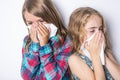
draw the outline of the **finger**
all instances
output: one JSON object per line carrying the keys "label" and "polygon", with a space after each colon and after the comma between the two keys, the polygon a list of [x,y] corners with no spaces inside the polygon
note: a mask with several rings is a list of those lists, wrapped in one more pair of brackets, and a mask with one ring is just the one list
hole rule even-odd
{"label": "finger", "polygon": [[101,38],[101,32],[98,32],[98,35],[96,39],[98,40],[95,42],[99,43]]}
{"label": "finger", "polygon": [[44,28],[43,29],[41,25],[39,28],[38,26],[38,29],[42,36],[43,35],[49,34],[48,33]]}
{"label": "finger", "polygon": [[39,23],[39,27],[45,32],[48,32],[49,31],[46,26],[41,23]]}
{"label": "finger", "polygon": [[96,35],[93,37],[93,43],[95,43],[96,45],[99,33],[98,32],[94,34]]}
{"label": "finger", "polygon": [[105,42],[105,38],[104,33],[102,33],[102,37],[104,42]]}
{"label": "finger", "polygon": [[49,31],[44,25],[40,24],[40,28],[39,26],[38,29],[42,36],[48,36],[50,32]]}
{"label": "finger", "polygon": [[47,28],[49,32],[51,32],[51,28],[49,27]]}
{"label": "finger", "polygon": [[43,36],[44,34],[42,30],[40,29],[42,28],[38,28],[37,30],[39,35]]}
{"label": "finger", "polygon": [[100,33],[98,42],[98,46],[102,46],[103,44],[103,40],[102,33]]}
{"label": "finger", "polygon": [[104,43],[106,42],[105,38],[104,33],[102,33],[103,43],[105,49],[106,44]]}
{"label": "finger", "polygon": [[37,37],[40,41],[41,38],[41,34],[37,29]]}
{"label": "finger", "polygon": [[36,29],[33,27],[31,27],[30,31],[29,29],[31,38],[36,38],[37,33],[36,35]]}
{"label": "finger", "polygon": [[34,33],[34,34],[37,39],[37,29]]}
{"label": "finger", "polygon": [[35,30],[33,26],[31,26],[30,30],[29,28],[30,33],[33,33]]}
{"label": "finger", "polygon": [[42,36],[46,35],[48,33],[46,32],[42,29],[39,27],[38,30],[39,34]]}

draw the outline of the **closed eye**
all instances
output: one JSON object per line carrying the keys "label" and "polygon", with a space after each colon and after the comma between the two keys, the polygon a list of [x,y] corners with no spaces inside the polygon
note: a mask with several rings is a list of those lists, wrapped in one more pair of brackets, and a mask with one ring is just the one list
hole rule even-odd
{"label": "closed eye", "polygon": [[93,33],[96,31],[94,30],[89,31],[92,33]]}
{"label": "closed eye", "polygon": [[46,21],[42,20],[39,20],[40,23],[41,21],[41,23]]}
{"label": "closed eye", "polygon": [[32,25],[32,22],[28,22],[27,25]]}

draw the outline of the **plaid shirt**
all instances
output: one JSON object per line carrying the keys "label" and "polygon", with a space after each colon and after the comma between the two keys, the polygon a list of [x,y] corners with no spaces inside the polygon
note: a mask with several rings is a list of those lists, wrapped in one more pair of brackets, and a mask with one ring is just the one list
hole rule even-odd
{"label": "plaid shirt", "polygon": [[59,42],[59,38],[56,36],[52,37],[49,41],[49,43],[44,46],[41,47],[39,44],[40,43],[34,43],[32,42],[29,48],[29,52],[25,52],[25,48],[26,42],[28,37],[25,37],[22,50],[22,59],[21,74],[23,79],[26,80],[70,80],[70,75],[68,67],[68,65],[67,61],[72,49],[72,47],[71,43],[70,38],[67,37],[62,46],[60,48],[59,45],[60,45]]}

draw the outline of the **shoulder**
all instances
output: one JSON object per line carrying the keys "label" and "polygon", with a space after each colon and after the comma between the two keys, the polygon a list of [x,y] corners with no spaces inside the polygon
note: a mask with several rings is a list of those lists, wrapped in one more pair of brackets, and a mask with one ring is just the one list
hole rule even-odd
{"label": "shoulder", "polygon": [[27,41],[29,37],[29,35],[26,35],[23,40],[24,42],[28,42]]}
{"label": "shoulder", "polygon": [[[92,71],[88,66],[78,55],[74,54],[70,56],[68,62],[70,69],[72,73],[73,74],[80,78],[80,79],[85,80],[95,80],[93,79],[87,79],[93,77]],[[89,74],[87,75],[84,74]]]}
{"label": "shoulder", "polygon": [[69,66],[73,67],[78,66],[80,67],[81,65],[81,67],[87,65],[84,61],[80,56],[82,54],[78,53],[74,53],[71,55],[70,56],[68,59],[68,62]]}
{"label": "shoulder", "polygon": [[25,47],[28,39],[29,37],[27,34],[23,39],[23,47]]}
{"label": "shoulder", "polygon": [[65,40],[63,39],[64,40],[63,45],[65,47],[71,47],[72,49],[72,42],[69,36],[66,36]]}
{"label": "shoulder", "polygon": [[77,62],[82,60],[80,58],[77,54],[76,56],[76,53],[75,53],[71,55],[68,60],[69,65],[71,65],[77,63]]}

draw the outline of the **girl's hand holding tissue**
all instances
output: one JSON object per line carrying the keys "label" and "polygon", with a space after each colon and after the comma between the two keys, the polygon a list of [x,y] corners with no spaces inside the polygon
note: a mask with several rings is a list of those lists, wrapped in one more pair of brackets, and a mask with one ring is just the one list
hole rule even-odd
{"label": "girl's hand holding tissue", "polygon": [[39,23],[35,23],[32,25],[27,26],[30,34],[30,36],[33,42],[39,42],[41,46],[43,46],[48,43],[49,38],[50,38],[56,35],[57,31],[57,28],[54,24],[50,23],[43,23],[37,22]]}
{"label": "girl's hand holding tissue", "polygon": [[[103,37],[103,33],[100,31],[96,33],[95,34],[95,35],[91,41],[88,43],[87,41],[85,44],[86,49],[90,52],[91,57],[95,56],[99,56],[100,55],[101,47],[103,43],[104,39]],[[89,45],[88,46],[88,44],[89,44]]]}
{"label": "girl's hand holding tissue", "polygon": [[36,42],[40,42],[39,41],[37,37],[37,27],[36,26],[32,26],[31,25],[27,26],[28,28],[29,34],[31,38],[32,41],[38,43]]}
{"label": "girl's hand holding tissue", "polygon": [[50,34],[50,32],[49,28],[48,28],[44,25],[41,23],[39,23],[39,26],[37,28],[37,35],[40,45],[43,46],[48,43],[49,38]]}

